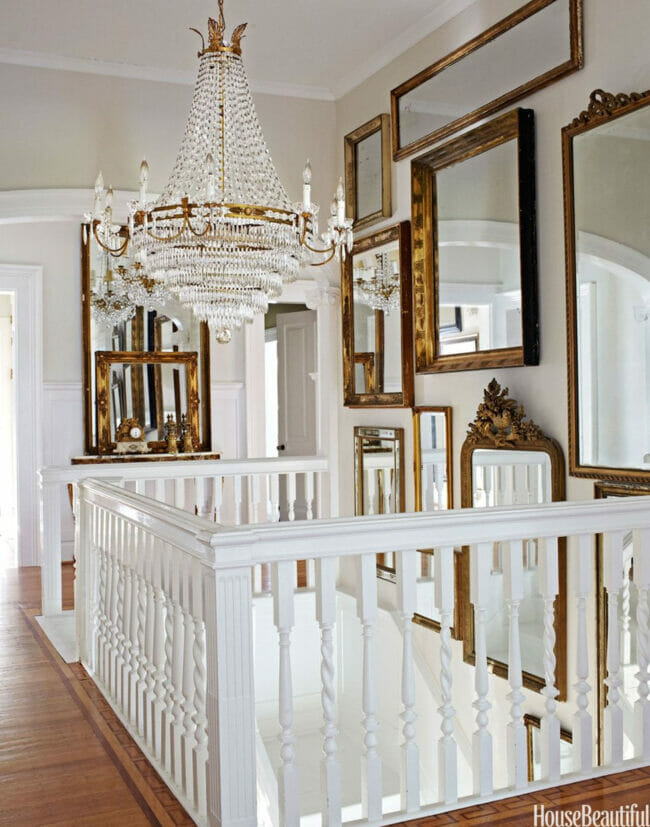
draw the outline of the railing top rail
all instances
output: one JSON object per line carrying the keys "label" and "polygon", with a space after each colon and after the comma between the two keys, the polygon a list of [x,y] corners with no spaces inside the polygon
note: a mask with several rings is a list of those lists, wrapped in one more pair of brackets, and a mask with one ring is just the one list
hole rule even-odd
{"label": "railing top rail", "polygon": [[221,568],[267,562],[334,556],[341,557],[366,553],[465,545],[481,542],[505,541],[526,538],[558,537],[635,529],[650,529],[650,498],[645,496],[613,499],[473,509],[457,509],[432,513],[413,513],[252,525],[224,528],[204,519],[191,517],[174,508],[100,481],[89,480],[80,487],[82,496],[143,524],[156,532],[158,519],[161,532],[180,525],[201,537],[200,544],[208,542],[214,552],[214,566]]}
{"label": "railing top rail", "polygon": [[320,472],[329,470],[327,457],[309,456],[303,457],[258,458],[231,460],[184,460],[164,462],[159,461],[116,464],[90,464],[42,467],[38,473],[42,484],[64,483],[75,482],[88,479],[127,480],[141,480],[165,478],[187,478],[223,476],[241,476],[255,474]]}

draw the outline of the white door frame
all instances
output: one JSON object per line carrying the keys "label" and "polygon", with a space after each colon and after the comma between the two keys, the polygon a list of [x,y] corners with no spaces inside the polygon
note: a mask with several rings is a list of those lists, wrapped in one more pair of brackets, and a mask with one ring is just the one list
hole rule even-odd
{"label": "white door frame", "polygon": [[13,293],[14,305],[15,422],[17,490],[17,520],[18,526],[17,559],[20,566],[40,565],[39,536],[40,518],[37,473],[42,464],[42,384],[43,362],[42,335],[42,265],[17,265],[0,263],[0,292]]}

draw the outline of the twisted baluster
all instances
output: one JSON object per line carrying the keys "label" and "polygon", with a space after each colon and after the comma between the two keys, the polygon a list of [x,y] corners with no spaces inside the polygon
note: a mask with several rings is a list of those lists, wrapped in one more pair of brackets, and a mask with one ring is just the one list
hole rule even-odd
{"label": "twisted baluster", "polygon": [[577,680],[575,684],[577,710],[573,718],[573,769],[577,772],[588,773],[592,770],[593,756],[592,720],[589,710],[589,693],[592,689],[587,681],[589,674],[587,624],[586,612],[587,598],[592,589],[592,570],[593,538],[589,535],[581,535],[577,538],[577,574],[576,578],[577,618],[576,672]]}
{"label": "twisted baluster", "polygon": [[106,552],[101,548],[98,549],[100,560],[100,571],[98,597],[97,604],[97,619],[98,637],[97,646],[98,650],[97,665],[98,677],[103,683],[105,675],[105,654],[108,643],[107,632],[107,620],[105,610],[106,592],[107,570],[108,565]]}
{"label": "twisted baluster", "polygon": [[650,758],[650,704],[649,700],[648,671],[650,656],[648,591],[650,586],[650,530],[634,531],[633,536],[634,580],[637,587],[637,621],[636,640],[638,671],[636,674],[639,697],[635,704],[635,756],[643,759],[647,762]]}
{"label": "twisted baluster", "polygon": [[145,729],[145,696],[147,669],[146,671],[147,662],[145,648],[146,606],[146,583],[141,573],[137,572],[136,576],[137,588],[137,670],[138,678],[137,703],[138,730],[140,735],[144,737]]}
{"label": "twisted baluster", "polygon": [[116,702],[125,712],[126,695],[124,688],[126,658],[125,609],[125,585],[126,575],[124,566],[122,562],[122,557],[124,550],[122,545],[120,557],[116,562],[117,570],[117,585],[116,608],[117,645],[116,672]]}
{"label": "twisted baluster", "polygon": [[193,720],[194,706],[193,650],[195,633],[193,617],[187,609],[183,607],[183,619],[185,632],[183,670],[183,717],[182,721],[184,749],[184,790],[190,800],[194,800],[193,753],[196,746],[195,735],[195,725]]}
{"label": "twisted baluster", "polygon": [[195,728],[195,745],[196,777],[195,804],[200,813],[205,816],[207,812],[207,793],[205,771],[208,755],[208,739],[206,705],[206,663],[205,640],[205,625],[200,618],[194,617],[194,623],[195,629],[194,642],[192,651],[194,667],[193,671],[194,691],[194,713],[192,718]]}
{"label": "twisted baluster", "polygon": [[605,682],[607,689],[607,704],[604,711],[605,739],[605,764],[616,766],[623,762],[623,711],[620,702],[619,688],[622,682],[620,675],[620,639],[618,605],[618,599],[623,583],[623,546],[624,536],[623,532],[611,532],[605,536],[603,581],[607,594],[607,675]]}
{"label": "twisted baluster", "polygon": [[559,591],[558,546],[557,538],[546,538],[543,543],[539,569],[540,593],[544,600],[544,623],[543,642],[544,652],[543,656],[545,683],[542,693],[545,697],[545,713],[541,722],[542,758],[542,778],[553,781],[560,780],[560,724],[556,712],[556,698],[559,693],[555,685],[556,662],[555,651],[556,637],[554,623],[554,601]]}
{"label": "twisted baluster", "polygon": [[165,735],[164,754],[164,762],[167,773],[172,774],[173,760],[171,737],[171,731],[174,709],[173,694],[174,690],[172,661],[173,657],[174,635],[174,607],[169,588],[165,594],[164,649],[164,687],[165,691],[164,730]]}
{"label": "twisted baluster", "polygon": [[632,560],[631,555],[625,557],[623,567],[623,585],[621,595],[621,664],[626,665],[631,663],[631,634],[630,630],[631,620],[631,591],[630,572]]}
{"label": "twisted baluster", "polygon": [[493,543],[481,543],[470,548],[470,599],[474,609],[475,675],[475,686],[476,698],[473,703],[473,707],[476,711],[476,723],[477,727],[472,736],[473,790],[475,795],[491,795],[493,791],[493,759],[492,738],[489,728],[489,718],[488,713],[491,706],[487,698],[489,685],[487,665],[486,624],[487,606],[489,606],[491,557],[493,550]]}
{"label": "twisted baluster", "polygon": [[522,541],[511,541],[503,555],[504,581],[504,595],[508,609],[509,625],[509,643],[508,678],[511,690],[507,697],[511,705],[507,745],[509,786],[519,789],[527,784],[527,757],[522,705],[524,700],[522,675],[519,618],[519,608],[523,593],[523,570]]}

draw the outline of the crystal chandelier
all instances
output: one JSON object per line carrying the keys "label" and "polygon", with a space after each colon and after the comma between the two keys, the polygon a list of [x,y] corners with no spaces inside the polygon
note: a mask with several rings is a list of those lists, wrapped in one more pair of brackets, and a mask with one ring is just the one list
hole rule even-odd
{"label": "crystal chandelier", "polygon": [[125,285],[115,278],[112,270],[108,269],[100,285],[90,291],[90,304],[92,313],[97,323],[103,327],[111,329],[123,322],[130,320],[135,315],[135,305],[127,293]]}
{"label": "crystal chandelier", "polygon": [[387,314],[394,310],[398,310],[400,306],[400,280],[396,261],[391,261],[389,253],[385,252],[376,254],[376,266],[368,268],[355,268],[354,289],[357,300],[367,305],[373,309],[382,311]]}
{"label": "crystal chandelier", "polygon": [[210,324],[220,342],[229,342],[233,330],[267,310],[269,299],[280,295],[283,285],[294,280],[310,252],[323,256],[315,265],[346,256],[352,245],[352,220],[346,219],[343,183],[339,182],[326,230],[321,237],[326,247],[316,247],[318,206],[311,203],[311,168],[308,161],[303,174],[303,203],[292,203],[279,179],[263,137],[242,63],[241,42],[247,24],[236,26],[228,43],[225,38],[223,0],[219,0],[219,19],[209,19],[208,45],[202,37],[198,76],[191,109],[178,155],[166,187],[154,203],[147,204],[148,164],[143,160],[140,171],[140,197],[129,206],[128,230],[125,237],[112,219],[112,190],[105,191],[101,172],[95,185],[95,209],[89,219],[98,243],[115,256],[123,255],[130,244],[130,252],[146,276]]}

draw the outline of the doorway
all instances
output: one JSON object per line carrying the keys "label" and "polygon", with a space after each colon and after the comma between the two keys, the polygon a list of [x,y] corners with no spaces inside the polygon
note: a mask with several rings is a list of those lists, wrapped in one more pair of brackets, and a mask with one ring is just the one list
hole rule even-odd
{"label": "doorway", "polygon": [[15,383],[14,379],[15,367],[14,338],[15,294],[8,292],[0,292],[0,446],[2,446],[2,459],[0,463],[0,570],[15,567],[17,563],[17,487],[16,470]]}

